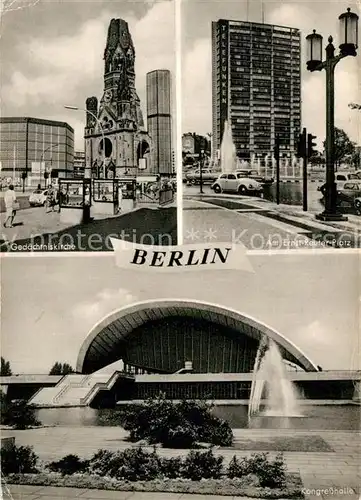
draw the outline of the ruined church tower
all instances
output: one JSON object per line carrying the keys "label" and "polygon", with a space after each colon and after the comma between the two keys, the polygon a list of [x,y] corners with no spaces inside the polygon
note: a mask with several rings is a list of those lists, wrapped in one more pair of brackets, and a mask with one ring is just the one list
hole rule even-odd
{"label": "ruined church tower", "polygon": [[86,101],[85,154],[86,158],[86,177],[112,178],[116,177],[133,176],[150,172],[150,160],[151,140],[144,128],[144,123],[139,99],[135,86],[135,50],[127,22],[121,19],[112,19],[109,26],[106,45],[104,53],[104,87],[103,94],[99,102],[96,97],[89,97]]}

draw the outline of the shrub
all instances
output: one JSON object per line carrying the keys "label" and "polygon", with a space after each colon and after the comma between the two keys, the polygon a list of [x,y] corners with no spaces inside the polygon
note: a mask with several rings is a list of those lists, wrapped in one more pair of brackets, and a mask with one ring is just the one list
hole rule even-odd
{"label": "shrub", "polygon": [[82,460],[76,455],[69,454],[61,459],[62,460],[52,462],[47,466],[50,471],[56,472],[60,472],[63,476],[67,475],[71,475],[77,473],[86,472],[89,465],[89,461]]}
{"label": "shrub", "polygon": [[132,405],[124,409],[119,415],[119,419],[124,429],[130,431],[130,440],[135,441],[144,439],[150,444],[161,443],[165,446],[175,448],[191,448],[198,440],[221,446],[231,446],[233,439],[233,433],[228,423],[211,414],[212,406],[206,402],[186,401],[175,403],[166,400],[163,394],[154,399],[150,399],[141,405]]}
{"label": "shrub", "polygon": [[122,464],[122,452],[113,452],[106,450],[102,449],[95,453],[89,462],[89,471],[94,474],[102,476],[109,476],[114,477],[118,470]]}
{"label": "shrub", "polygon": [[41,422],[36,418],[34,406],[28,405],[26,401],[22,400],[18,400],[12,402],[6,403],[2,409],[1,416],[1,424],[11,426],[16,429],[21,430],[25,429],[29,427],[41,425]]}
{"label": "shrub", "polygon": [[170,479],[174,479],[182,477],[182,473],[183,461],[181,457],[171,457],[169,458],[162,458],[161,461],[161,471],[163,476]]}
{"label": "shrub", "polygon": [[223,446],[232,446],[233,440],[233,433],[229,423],[217,417],[211,416],[210,417],[203,430],[203,438],[205,442],[209,442],[214,445]]}
{"label": "shrub", "polygon": [[109,476],[118,479],[125,479],[130,481],[143,480],[151,480],[161,475],[162,469],[161,460],[156,453],[155,450],[151,453],[146,451],[141,448],[127,449],[121,452],[111,452],[104,450],[99,451],[89,460],[89,471],[102,476]]}
{"label": "shrub", "polygon": [[133,449],[126,449],[123,453],[123,463],[116,476],[117,479],[125,479],[130,481],[143,480],[153,480],[161,474],[161,461],[155,450],[153,452],[149,453],[140,448],[135,448]]}
{"label": "shrub", "polygon": [[205,452],[191,450],[185,459],[182,466],[182,477],[197,481],[197,480],[214,478],[212,479],[219,479],[222,474],[224,456],[216,457],[211,449]]}
{"label": "shrub", "polygon": [[235,478],[253,474],[259,478],[260,486],[265,487],[281,487],[285,485],[286,479],[286,467],[282,454],[277,454],[274,460],[268,459],[268,453],[257,453],[248,458],[244,458],[239,460],[234,456],[231,461],[227,470],[227,475],[231,478]]}
{"label": "shrub", "polygon": [[174,448],[191,448],[198,438],[196,430],[192,425],[187,422],[183,425],[179,425],[174,428],[169,428],[162,439],[162,443],[165,447]]}
{"label": "shrub", "polygon": [[227,476],[232,479],[235,478],[240,478],[248,474],[248,465],[246,457],[240,460],[235,456],[234,455],[232,459],[231,460],[227,469]]}
{"label": "shrub", "polygon": [[32,447],[28,446],[19,446],[19,447],[15,445],[13,448],[1,450],[1,466],[3,474],[18,473],[38,473],[36,466],[38,460],[38,456],[34,452]]}

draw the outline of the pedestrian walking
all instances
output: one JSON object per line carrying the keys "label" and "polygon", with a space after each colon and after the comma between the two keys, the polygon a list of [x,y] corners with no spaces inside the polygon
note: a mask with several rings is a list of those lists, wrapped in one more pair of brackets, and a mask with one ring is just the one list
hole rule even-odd
{"label": "pedestrian walking", "polygon": [[48,188],[48,190],[46,202],[46,213],[49,213],[50,211],[54,211],[55,203],[56,202],[55,198],[55,194],[53,189],[52,188]]}
{"label": "pedestrian walking", "polygon": [[[4,225],[4,227],[13,227],[13,223],[16,213],[16,211],[19,207],[13,185],[9,185],[8,189],[5,193],[4,196],[4,200],[6,211],[6,217]],[[8,222],[10,222],[10,225],[8,225]]]}

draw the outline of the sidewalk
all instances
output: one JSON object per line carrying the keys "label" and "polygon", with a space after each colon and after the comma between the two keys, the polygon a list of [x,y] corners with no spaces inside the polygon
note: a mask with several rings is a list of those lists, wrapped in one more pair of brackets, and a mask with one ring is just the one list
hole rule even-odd
{"label": "sidewalk", "polygon": [[[304,487],[310,491],[331,488],[360,490],[361,484],[360,452],[361,448],[360,433],[355,431],[307,430],[285,429],[234,429],[235,443],[235,448],[230,449],[222,448],[214,451],[216,455],[223,455],[227,464],[235,454],[239,458],[249,456],[257,450],[242,449],[244,441],[264,442],[281,437],[289,437],[302,439],[302,436],[325,442],[332,451],[287,451],[283,453],[287,467],[290,472],[300,473]],[[76,454],[83,458],[89,458],[98,450],[105,447],[111,451],[123,450],[129,448],[129,444],[125,439],[127,433],[122,429],[115,427],[54,427],[17,431],[2,431],[3,436],[11,435],[15,436],[17,445],[32,446],[41,460],[46,462],[59,459],[70,453]],[[184,456],[188,450],[160,449],[159,454],[166,457]],[[212,497],[194,495],[182,496],[182,500],[201,500]],[[326,498],[336,500],[337,496],[328,494],[328,497],[306,495],[306,499]],[[145,497],[139,496],[139,500],[155,500],[161,497],[159,493],[152,497]],[[354,500],[357,496],[347,494],[342,496],[343,500]],[[91,497],[93,498],[120,498],[124,497],[104,497]],[[176,500],[167,495],[164,499]],[[270,456],[274,456],[277,452],[270,452]],[[137,500],[137,497],[125,497]],[[257,451],[262,451],[258,445]],[[35,496],[30,499],[40,498]]]}
{"label": "sidewalk", "polygon": [[[10,485],[3,489],[3,499],[6,500],[46,500],[44,499],[71,500],[75,499],[84,500],[177,500],[250,500],[249,497],[215,495],[202,495],[194,494],[172,493],[146,492],[129,492],[115,491],[95,490],[76,488],[32,486],[24,485]],[[253,500],[261,500],[254,497]],[[349,496],[350,500],[353,499]]]}
{"label": "sidewalk", "polygon": [[310,211],[304,212],[301,206],[297,205],[277,204],[266,199],[253,197],[228,194],[223,194],[220,196],[211,193],[203,194],[185,195],[183,200],[188,201],[197,200],[207,202],[207,199],[229,199],[247,206],[251,209],[260,210],[264,211],[264,215],[270,217],[277,215],[285,219],[291,224],[302,224],[304,229],[313,230],[319,230],[317,229],[350,232],[357,233],[361,232],[361,216],[353,214],[346,214],[348,220],[344,222],[322,222],[315,219],[316,211]]}
{"label": "sidewalk", "polygon": [[[113,251],[109,237],[117,237],[131,242],[149,244],[149,242],[156,244],[176,244],[177,232],[176,207],[167,207],[159,209],[142,207],[127,213],[95,219],[86,224],[71,225],[60,221],[60,214],[56,212],[45,213],[45,209],[41,207],[32,208],[18,211],[15,218],[13,228],[1,228],[0,243],[0,250],[4,252],[9,251]],[[31,244],[31,249],[27,247]]]}

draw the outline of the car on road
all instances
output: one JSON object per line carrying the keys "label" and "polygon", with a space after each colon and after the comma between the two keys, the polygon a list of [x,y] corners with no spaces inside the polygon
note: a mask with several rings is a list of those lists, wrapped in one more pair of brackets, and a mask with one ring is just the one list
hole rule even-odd
{"label": "car on road", "polygon": [[211,188],[217,193],[227,192],[241,194],[261,194],[263,190],[262,185],[257,181],[248,177],[244,177],[241,173],[235,172],[236,173],[223,174],[219,175],[216,181],[212,184]]}
{"label": "car on road", "polygon": [[361,180],[357,182],[353,181],[344,183],[341,189],[337,188],[337,203],[339,204],[343,203],[351,205],[356,207],[356,199],[361,198]]}
{"label": "car on road", "polygon": [[245,177],[247,177],[253,179],[262,184],[265,184],[270,185],[274,182],[274,178],[265,176],[259,174],[257,170],[237,169],[236,172],[243,175]]}
{"label": "car on road", "polygon": [[[359,182],[361,179],[357,172],[344,172],[342,173],[338,172],[336,173],[335,174],[335,182],[337,186],[338,191],[339,190],[343,189],[345,183],[350,181],[354,181]],[[324,196],[325,193],[326,183],[325,183],[317,188],[317,190],[321,192]]]}
{"label": "car on road", "polygon": [[29,198],[29,202],[30,206],[45,206],[47,198],[48,192],[48,190],[45,190],[37,189],[30,194]]}
{"label": "car on road", "polygon": [[359,179],[359,178],[356,172],[341,172],[343,173],[338,172],[336,173],[335,174],[335,181],[336,183],[341,182],[339,183],[346,182],[351,180],[355,180]]}
{"label": "car on road", "polygon": [[219,172],[215,172],[210,169],[201,169],[203,170],[197,169],[186,173],[185,178],[186,178],[186,182],[192,184],[192,185],[197,184],[199,184],[201,179],[201,172],[202,174],[202,182],[205,183],[212,183],[218,178],[219,174]]}

